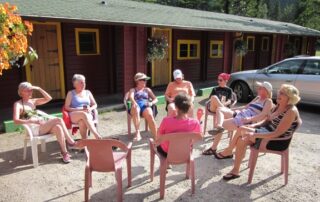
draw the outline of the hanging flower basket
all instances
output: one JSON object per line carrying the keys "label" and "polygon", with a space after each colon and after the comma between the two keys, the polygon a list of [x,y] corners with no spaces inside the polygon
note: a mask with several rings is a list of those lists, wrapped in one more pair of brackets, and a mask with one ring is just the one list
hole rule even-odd
{"label": "hanging flower basket", "polygon": [[22,21],[21,17],[16,13],[17,9],[16,6],[6,3],[4,4],[0,4],[0,75],[2,75],[2,71],[11,68],[12,66],[16,66],[20,67],[20,61],[23,56],[24,58],[23,66],[30,63],[35,59],[39,58],[38,57],[35,51],[30,47],[28,48],[27,40],[27,36],[32,34],[33,28],[32,24],[27,21]]}
{"label": "hanging flower basket", "polygon": [[150,62],[154,60],[159,60],[163,59],[166,55],[167,54],[168,42],[166,37],[164,36],[162,36],[159,38],[154,37],[148,38],[147,47],[147,61]]}
{"label": "hanging flower basket", "polygon": [[235,43],[235,49],[236,53],[238,56],[242,56],[246,55],[246,54],[248,50],[246,42],[243,40],[236,40]]}

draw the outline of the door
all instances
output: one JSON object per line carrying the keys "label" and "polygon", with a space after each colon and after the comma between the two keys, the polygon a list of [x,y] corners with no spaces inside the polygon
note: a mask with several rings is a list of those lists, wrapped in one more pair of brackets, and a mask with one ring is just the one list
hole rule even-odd
{"label": "door", "polygon": [[159,37],[163,36],[167,38],[168,42],[168,47],[166,56],[161,60],[154,60],[152,63],[152,86],[154,86],[167,85],[171,80],[171,52],[172,48],[171,37],[171,29],[167,29],[153,28],[152,31],[152,36],[155,37]]}
{"label": "door", "polygon": [[[65,97],[64,92],[64,85],[61,47],[61,44],[57,44],[60,40],[60,24],[48,24],[44,23],[39,24],[35,23],[34,26],[34,30],[32,35],[29,40],[30,46],[34,48],[38,54],[38,60],[33,61],[33,63],[27,66],[27,80],[34,85],[39,86],[45,90],[55,99],[61,99]],[[40,95],[35,92],[34,96],[36,97]]]}

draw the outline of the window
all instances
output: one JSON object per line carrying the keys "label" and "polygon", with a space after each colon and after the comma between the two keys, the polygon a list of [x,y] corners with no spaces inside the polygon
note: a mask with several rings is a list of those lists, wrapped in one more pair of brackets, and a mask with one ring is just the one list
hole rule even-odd
{"label": "window", "polygon": [[177,57],[179,60],[190,59],[199,59],[200,57],[200,41],[198,40],[178,40],[177,43]]}
{"label": "window", "polygon": [[211,42],[210,40],[210,58],[223,58],[223,41],[212,40]]}
{"label": "window", "polygon": [[247,47],[248,51],[254,51],[255,50],[254,46],[255,48],[255,37],[253,36],[248,36],[247,39]]}
{"label": "window", "polygon": [[262,51],[269,51],[269,37],[262,37],[262,41],[261,48]]}
{"label": "window", "polygon": [[301,66],[304,61],[305,60],[291,60],[289,61],[285,61],[278,64],[274,65],[267,70],[268,73],[271,74],[297,74]]}
{"label": "window", "polygon": [[76,49],[77,55],[98,55],[100,54],[99,35],[99,30],[97,29],[75,28],[76,38]]}
{"label": "window", "polygon": [[303,74],[310,75],[320,75],[320,61],[318,60],[308,60],[304,68],[303,73]]}
{"label": "window", "polygon": [[298,51],[300,48],[300,39],[298,38],[297,37],[294,41],[295,47]]}

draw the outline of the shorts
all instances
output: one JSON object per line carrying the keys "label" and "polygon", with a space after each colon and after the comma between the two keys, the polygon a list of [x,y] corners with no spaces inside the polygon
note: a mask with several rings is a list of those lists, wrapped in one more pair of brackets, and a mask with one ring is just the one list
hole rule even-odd
{"label": "shorts", "polygon": [[157,150],[159,154],[165,158],[167,157],[167,152],[165,152],[162,148],[160,144],[158,147],[157,145]]}
{"label": "shorts", "polygon": [[236,111],[233,115],[234,118],[233,119],[234,124],[238,127],[248,124],[249,123],[243,123],[242,120],[243,118],[247,118],[255,116],[255,114],[253,114],[249,111],[241,111],[237,113]]}

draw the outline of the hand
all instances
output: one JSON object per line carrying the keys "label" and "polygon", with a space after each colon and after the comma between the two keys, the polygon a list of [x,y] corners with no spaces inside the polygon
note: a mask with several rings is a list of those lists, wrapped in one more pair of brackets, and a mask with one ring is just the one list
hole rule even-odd
{"label": "hand", "polygon": [[37,86],[32,86],[31,89],[34,90],[39,90],[41,88]]}
{"label": "hand", "polygon": [[151,102],[147,102],[147,106],[150,107],[154,104]]}

